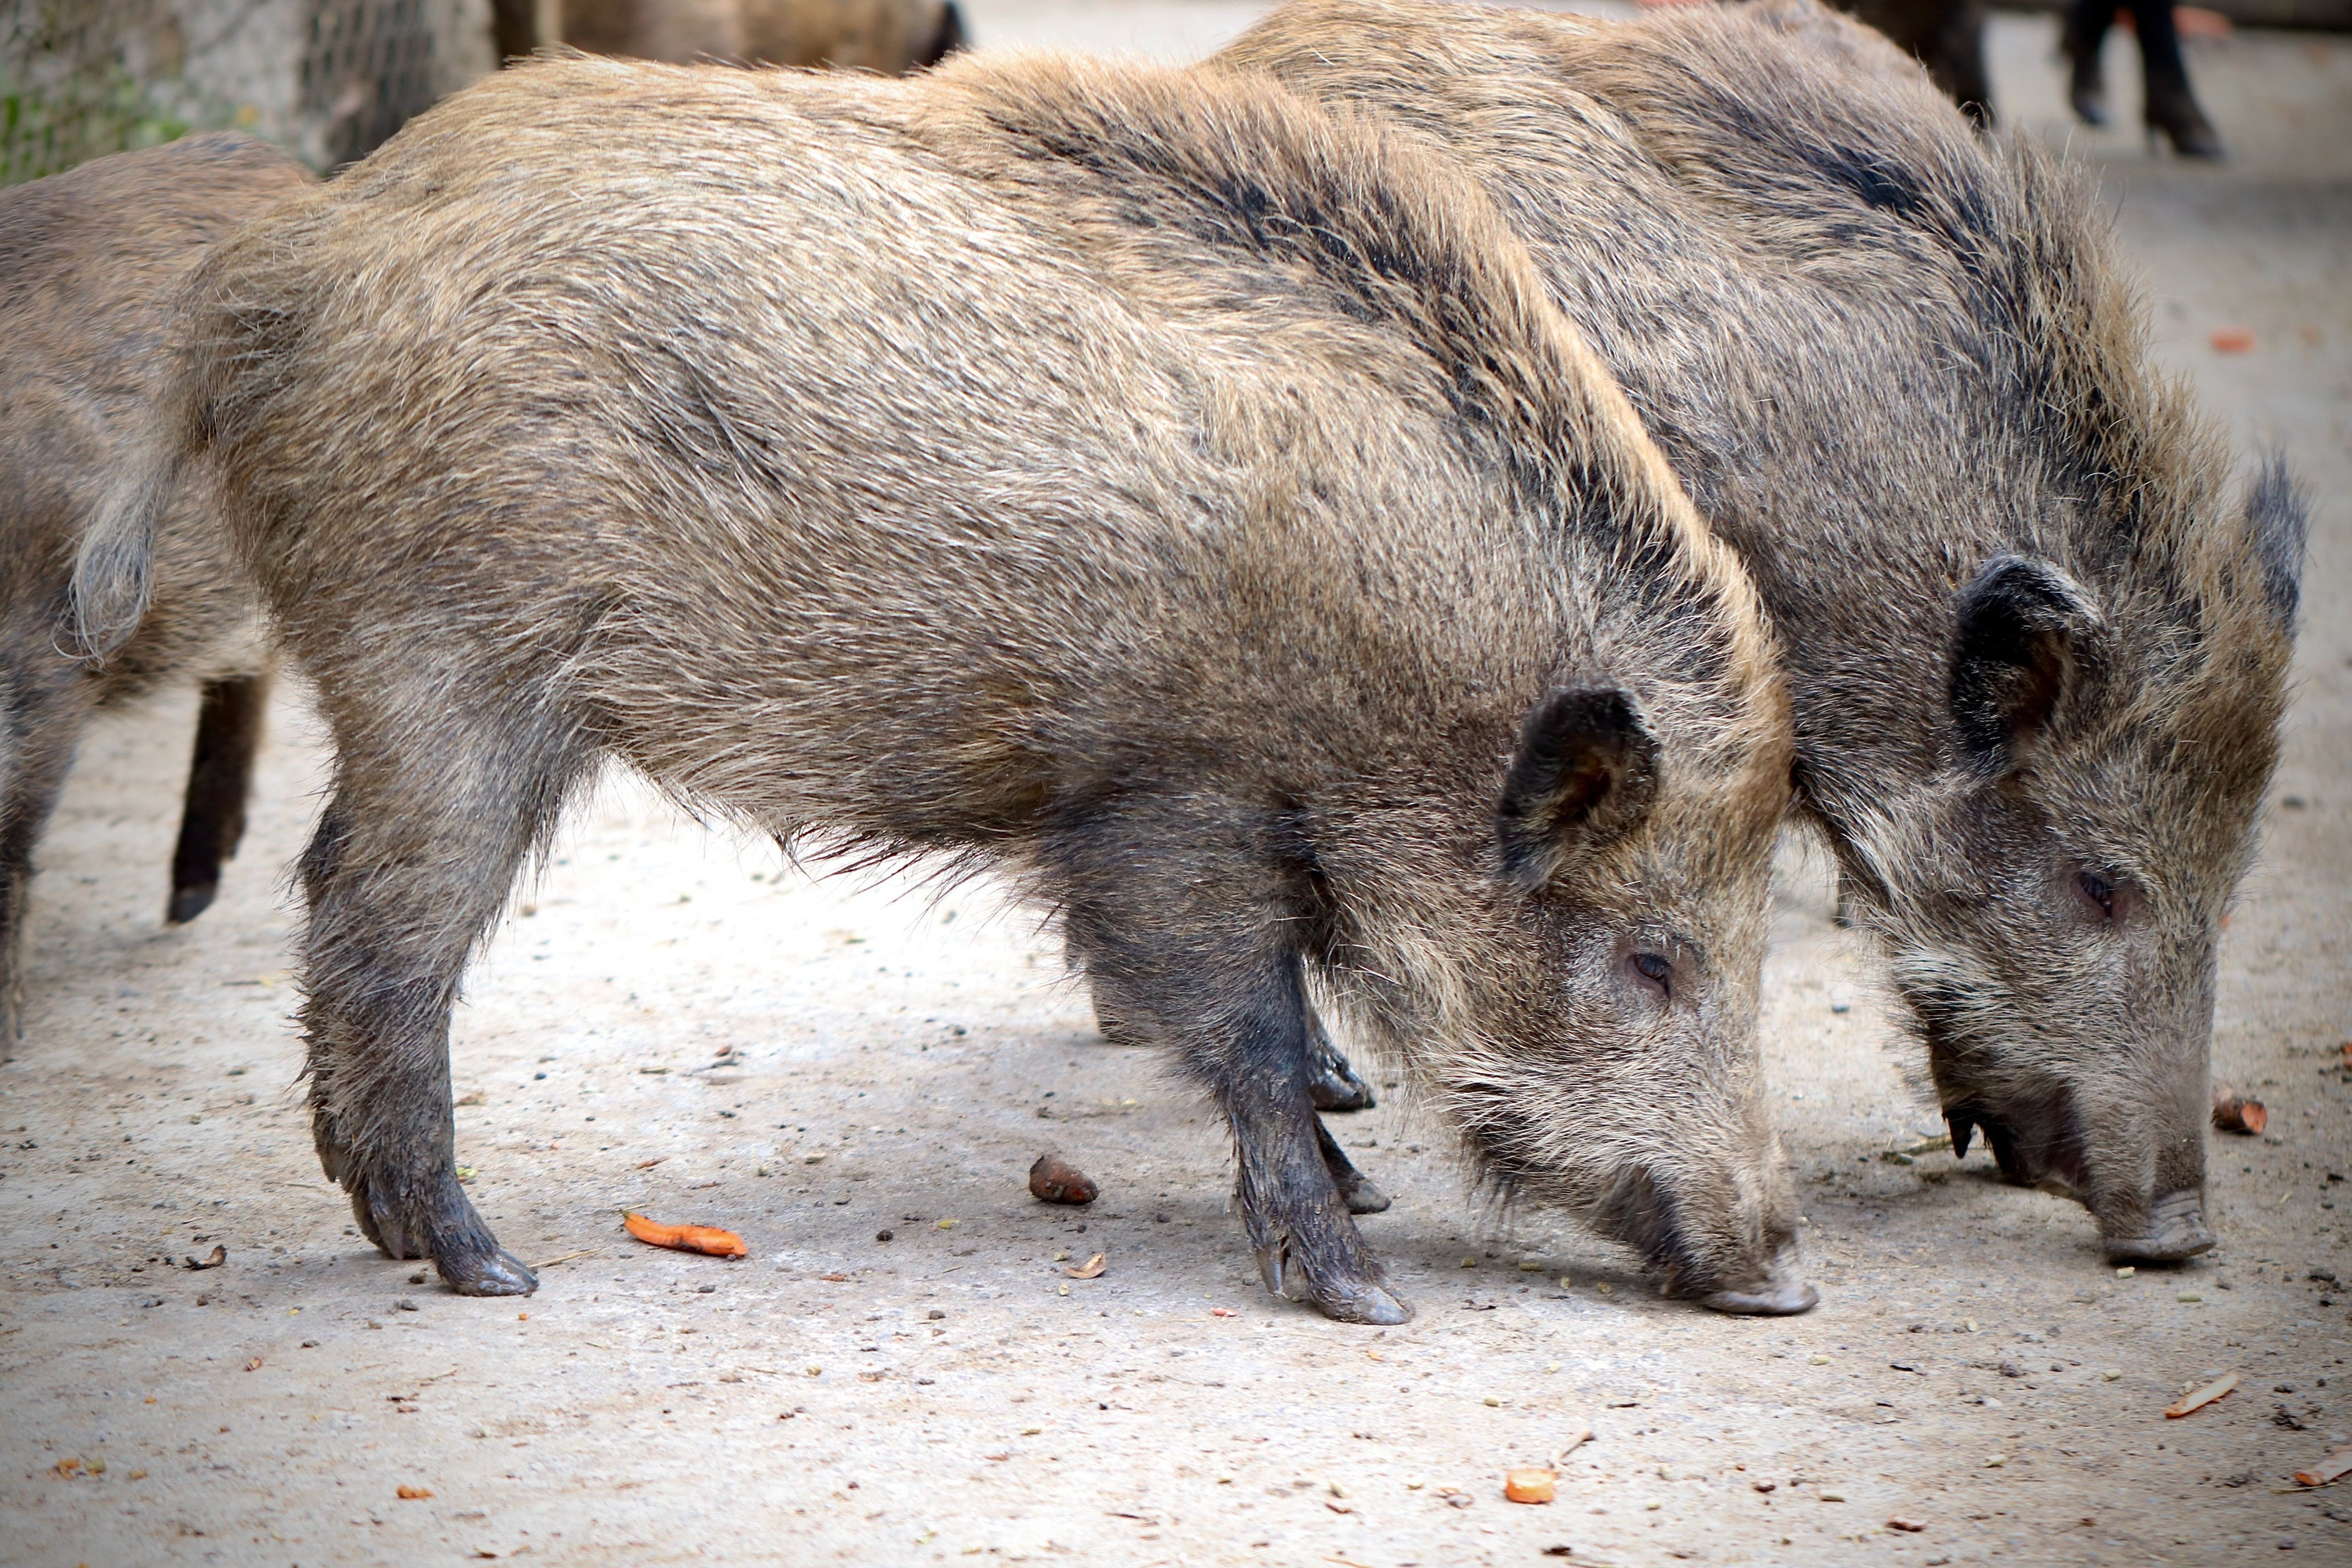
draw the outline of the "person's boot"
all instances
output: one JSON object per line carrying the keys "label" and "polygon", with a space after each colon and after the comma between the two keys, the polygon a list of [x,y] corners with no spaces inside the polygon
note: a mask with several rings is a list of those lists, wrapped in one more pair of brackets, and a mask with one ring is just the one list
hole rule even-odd
{"label": "person's boot", "polygon": [[2069,6],[2062,36],[2062,48],[2070,65],[2069,102],[2074,112],[2085,123],[2099,128],[2109,123],[2102,65],[2103,45],[2113,18],[2114,6],[2097,0],[2090,0]]}
{"label": "person's boot", "polygon": [[2177,156],[2216,161],[2226,156],[2222,142],[2193,96],[2168,3],[2134,8],[2142,52],[2146,94],[2144,114],[2151,142],[2159,132],[2169,140]]}

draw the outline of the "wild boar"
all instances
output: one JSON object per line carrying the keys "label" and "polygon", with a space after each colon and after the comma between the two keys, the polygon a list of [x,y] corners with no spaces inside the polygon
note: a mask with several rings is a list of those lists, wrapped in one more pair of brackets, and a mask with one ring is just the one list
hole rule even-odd
{"label": "wild boar", "polygon": [[956,0],[562,0],[562,42],[590,52],[683,64],[714,61],[865,70],[896,75],[934,65],[967,45],[963,19]]}
{"label": "wild boar", "polygon": [[267,698],[269,663],[255,635],[253,601],[232,563],[208,497],[194,485],[172,495],[159,512],[150,602],[135,633],[100,669],[72,657],[66,616],[76,547],[121,465],[166,368],[161,346],[172,294],[208,244],[311,181],[299,164],[253,139],[225,132],[94,160],[58,174],[0,191],[0,701],[6,709],[0,732],[0,1060],[21,1032],[23,929],[34,854],[89,716],[179,679],[201,679],[204,698],[165,919],[191,921],[214,900],[223,861],[236,852]]}
{"label": "wild boar", "polygon": [[242,554],[335,735],[334,791],[299,872],[309,910],[300,959],[317,1146],[371,1239],[473,1294],[530,1291],[455,1179],[446,1028],[468,957],[571,794],[604,758],[624,761],[706,813],[789,841],[998,868],[1055,908],[1097,992],[1223,1109],[1236,1142],[1240,1208],[1267,1282],[1349,1321],[1405,1318],[1343,1201],[1349,1173],[1307,1100],[1310,973],[1404,1060],[1496,1184],[1571,1206],[1658,1264],[1672,1288],[1729,1311],[1801,1311],[1789,1186],[1757,1089],[1754,1024],[1770,848],[1787,796],[1788,737],[1769,630],[1731,554],[1710,536],[1489,204],[1372,125],[1315,109],[1274,82],[1059,59],[961,60],[899,80],[544,58],[450,98],[365,163],[211,256],[189,295],[188,358],[154,441],[79,563],[85,636],[100,650],[143,571],[147,489],[193,467],[220,485]]}
{"label": "wild boar", "polygon": [[1844,917],[1882,948],[1960,1152],[1981,1128],[2010,1180],[2064,1182],[2092,1212],[2112,1259],[2177,1260],[2213,1244],[2202,1201],[2216,941],[2277,754],[2306,524],[2294,488],[2273,460],[2232,505],[2221,435],[2147,360],[2143,311],[2090,185],[2031,142],[1985,142],[1878,36],[1803,0],[1676,10],[1616,23],[1449,5],[1313,0],[1279,10],[1220,58],[1321,98],[1382,111],[1483,181],[1528,243],[1558,301],[1609,363],[1710,524],[1742,554],[1780,631],[1796,716],[1798,807],[1835,849]]}

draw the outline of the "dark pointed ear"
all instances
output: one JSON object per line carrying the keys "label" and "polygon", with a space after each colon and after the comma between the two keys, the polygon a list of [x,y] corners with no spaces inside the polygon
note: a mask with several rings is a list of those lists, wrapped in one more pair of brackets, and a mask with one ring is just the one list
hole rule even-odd
{"label": "dark pointed ear", "polygon": [[1956,645],[1950,676],[1949,700],[1963,755],[1973,767],[1990,776],[2011,769],[2050,722],[2075,674],[2084,637],[2099,618],[2087,593],[2053,563],[2006,553],[1991,560],[1958,598]]}
{"label": "dark pointed ear", "polygon": [[1612,684],[1553,688],[1529,712],[1508,771],[1496,818],[1506,873],[1524,887],[1538,887],[1566,864],[1620,837],[1644,818],[1655,800],[1659,769],[1657,740],[1634,694]]}
{"label": "dark pointed ear", "polygon": [[2266,458],[2247,498],[2245,525],[2261,568],[2267,600],[2280,622],[2292,632],[2299,605],[2301,578],[2305,563],[2308,528],[2307,500],[2293,479],[2283,456],[2274,452]]}

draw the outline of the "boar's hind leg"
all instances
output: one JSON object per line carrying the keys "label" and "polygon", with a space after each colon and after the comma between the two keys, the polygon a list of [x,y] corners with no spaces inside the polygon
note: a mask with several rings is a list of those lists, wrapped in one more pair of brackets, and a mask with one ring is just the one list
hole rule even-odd
{"label": "boar's hind leg", "polygon": [[[413,731],[399,747],[379,747],[338,727],[338,786],[299,868],[310,918],[301,958],[315,1140],[325,1171],[349,1192],[360,1227],[390,1258],[429,1257],[448,1286],[466,1295],[530,1294],[538,1283],[529,1268],[500,1247],[457,1184],[447,1047],[449,1017],[471,950],[494,920],[525,857],[553,823],[568,784],[584,761],[561,725],[449,701],[429,731]],[[452,710],[483,728],[471,734],[449,733]]]}
{"label": "boar's hind leg", "polygon": [[242,837],[252,767],[260,742],[270,679],[264,675],[207,682],[204,689],[181,829],[173,858],[167,922],[177,924],[193,920],[215,900],[222,863],[235,855]]}

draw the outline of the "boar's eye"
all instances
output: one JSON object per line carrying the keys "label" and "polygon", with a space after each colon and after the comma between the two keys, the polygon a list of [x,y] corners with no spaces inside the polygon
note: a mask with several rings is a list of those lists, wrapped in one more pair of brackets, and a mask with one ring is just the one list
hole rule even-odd
{"label": "boar's eye", "polygon": [[2077,874],[2077,887],[2082,895],[2098,909],[2105,919],[2111,920],[2115,917],[2116,890],[2113,883],[2088,870]]}
{"label": "boar's eye", "polygon": [[1643,952],[1636,953],[1629,960],[1634,970],[1664,996],[1671,998],[1671,980],[1673,966],[1669,960],[1660,954]]}

